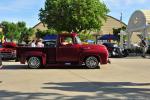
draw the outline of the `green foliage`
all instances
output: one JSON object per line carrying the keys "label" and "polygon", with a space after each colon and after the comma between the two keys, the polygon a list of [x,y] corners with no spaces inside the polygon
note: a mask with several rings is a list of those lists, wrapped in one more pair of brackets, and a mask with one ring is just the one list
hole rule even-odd
{"label": "green foliage", "polygon": [[30,40],[30,37],[35,33],[33,29],[32,28],[26,29],[28,28],[25,28],[20,37],[20,42],[24,41],[24,43],[25,41],[27,45]]}
{"label": "green foliage", "polygon": [[6,38],[11,40],[11,41],[15,40],[19,40],[21,42],[28,39],[27,38],[27,36],[29,40],[29,37],[33,34],[33,30],[29,28],[29,30],[26,26],[26,23],[24,22],[20,22],[16,23],[4,21],[1,23],[4,27],[3,30]]}
{"label": "green foliage", "polygon": [[126,30],[126,27],[122,26],[124,27],[118,28],[113,28],[113,31],[114,35],[118,35],[118,32],[119,34],[122,29],[123,31]]}
{"label": "green foliage", "polygon": [[93,40],[94,38],[94,36],[89,33],[79,33],[79,38],[80,36],[81,41],[85,42],[87,40]]}
{"label": "green foliage", "polygon": [[109,10],[104,3],[100,2],[100,0],[46,0],[45,5],[45,7],[40,9],[40,11],[39,15],[40,19],[43,23],[47,24],[49,28],[53,28],[59,32],[63,31],[72,32],[80,32],[84,30],[91,30],[100,29],[100,28],[102,25],[102,20],[104,20],[106,19],[106,15],[109,11]]}
{"label": "green foliage", "polygon": [[1,40],[3,36],[2,32],[0,32],[0,40]]}
{"label": "green foliage", "polygon": [[[115,29],[117,28],[113,28],[113,33],[117,38],[118,36],[119,41],[118,39],[118,43],[120,40],[120,35],[119,34],[122,29],[123,31],[126,30],[126,27],[122,26],[124,27],[119,28]],[[125,36],[124,38],[126,38]]]}
{"label": "green foliage", "polygon": [[16,39],[18,36],[16,29],[17,31],[17,25],[13,23],[11,23],[4,21],[5,22],[2,22],[3,27],[4,25],[4,29],[3,30],[6,37],[7,38],[9,38],[11,40]]}
{"label": "green foliage", "polygon": [[57,31],[51,28],[52,29],[44,30],[46,31],[37,30],[36,35],[37,38],[42,38],[48,34],[57,34]]}

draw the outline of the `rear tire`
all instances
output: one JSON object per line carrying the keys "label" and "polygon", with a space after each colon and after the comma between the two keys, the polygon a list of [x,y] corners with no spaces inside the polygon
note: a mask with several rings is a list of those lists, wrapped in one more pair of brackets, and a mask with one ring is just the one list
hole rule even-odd
{"label": "rear tire", "polygon": [[98,59],[96,57],[92,56],[88,57],[87,57],[85,61],[85,64],[87,68],[92,69],[100,68]]}
{"label": "rear tire", "polygon": [[30,57],[28,61],[28,67],[32,69],[37,69],[41,67],[41,59],[38,57]]}

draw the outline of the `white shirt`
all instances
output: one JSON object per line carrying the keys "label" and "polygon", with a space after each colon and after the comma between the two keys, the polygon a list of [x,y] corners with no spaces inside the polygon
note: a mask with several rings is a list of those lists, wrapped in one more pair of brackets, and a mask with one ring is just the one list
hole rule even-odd
{"label": "white shirt", "polygon": [[36,47],[35,43],[33,43],[35,42],[31,43],[31,47]]}

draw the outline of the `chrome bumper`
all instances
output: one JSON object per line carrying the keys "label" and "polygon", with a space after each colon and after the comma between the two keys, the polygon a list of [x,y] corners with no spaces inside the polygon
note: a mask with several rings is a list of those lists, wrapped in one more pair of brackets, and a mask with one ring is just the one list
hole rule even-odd
{"label": "chrome bumper", "polygon": [[4,59],[12,59],[16,58],[16,54],[8,53],[0,53],[1,58]]}

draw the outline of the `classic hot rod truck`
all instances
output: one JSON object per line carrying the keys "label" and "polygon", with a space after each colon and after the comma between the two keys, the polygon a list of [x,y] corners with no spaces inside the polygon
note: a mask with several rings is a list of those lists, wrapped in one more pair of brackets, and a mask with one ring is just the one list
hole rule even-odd
{"label": "classic hot rod truck", "polygon": [[15,46],[16,48],[16,43],[10,42],[6,42],[2,43],[2,46],[0,48],[0,55],[2,59],[7,60],[14,60],[16,57],[16,53]]}
{"label": "classic hot rod truck", "polygon": [[28,63],[28,67],[34,69],[40,68],[42,66],[47,66],[55,64],[77,64],[86,65],[86,67],[93,69],[93,68],[97,68],[101,67],[98,65],[103,64],[107,64],[109,59],[108,58],[108,51],[104,45],[85,44],[82,44],[80,40],[77,35],[78,34],[60,34],[53,36],[53,39],[46,40],[42,43],[44,43],[44,47],[32,47],[26,46],[27,47],[18,46],[17,49],[17,58],[16,60],[21,62],[22,64]]}

